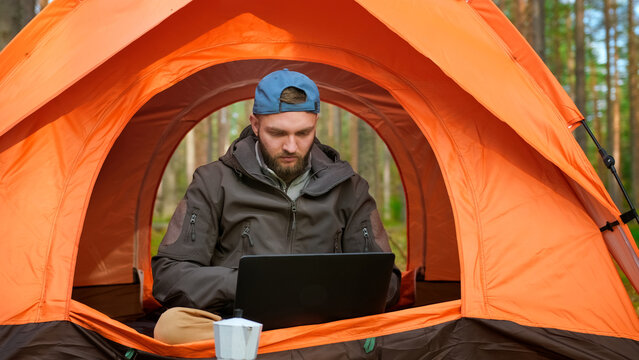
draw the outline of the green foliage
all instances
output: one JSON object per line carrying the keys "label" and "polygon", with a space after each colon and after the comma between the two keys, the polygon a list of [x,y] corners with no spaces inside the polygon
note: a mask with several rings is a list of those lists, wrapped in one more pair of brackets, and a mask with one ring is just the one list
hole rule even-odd
{"label": "green foliage", "polygon": [[395,255],[395,262],[398,267],[402,271],[406,269],[407,259],[407,241],[406,226],[404,222],[384,221],[384,225],[388,235],[391,249]]}
{"label": "green foliage", "polygon": [[153,224],[151,231],[151,248],[150,250],[151,256],[155,256],[157,253],[160,244],[166,232],[167,227],[167,223],[162,223],[158,222]]}
{"label": "green foliage", "polygon": [[401,195],[397,195],[391,196],[390,206],[391,210],[390,212],[391,216],[391,219],[399,220],[400,219],[404,219],[405,215],[404,195],[402,193]]}
{"label": "green foliage", "polygon": [[630,230],[635,240],[639,247],[639,224],[635,223],[637,222],[633,222],[628,224]]}

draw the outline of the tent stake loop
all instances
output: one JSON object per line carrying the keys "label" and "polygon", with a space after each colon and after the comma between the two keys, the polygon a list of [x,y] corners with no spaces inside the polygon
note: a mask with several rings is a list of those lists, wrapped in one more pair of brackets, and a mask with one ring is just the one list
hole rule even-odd
{"label": "tent stake loop", "polygon": [[[600,144],[587,124],[585,120],[579,121],[594,142],[602,159],[604,164],[612,173],[624,196],[624,197],[630,208],[630,210],[620,215],[620,219],[623,221],[624,225],[634,219],[639,223],[639,217],[635,208],[615,168],[615,160],[613,156],[609,155],[606,151]],[[619,225],[619,221],[615,220],[614,222],[606,222],[606,225],[600,228],[600,231],[603,232],[608,230],[613,231],[613,227]]]}

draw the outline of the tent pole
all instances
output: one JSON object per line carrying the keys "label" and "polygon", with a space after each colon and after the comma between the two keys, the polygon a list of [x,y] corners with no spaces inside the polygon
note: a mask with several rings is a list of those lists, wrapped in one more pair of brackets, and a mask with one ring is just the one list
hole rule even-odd
{"label": "tent pole", "polygon": [[[584,119],[580,122],[594,142],[602,159],[605,166],[611,171],[625,198],[629,206],[630,210],[620,215],[621,220],[625,223],[627,223],[634,219],[639,223],[639,217],[635,208],[615,168],[615,160],[613,156],[609,155],[606,151],[600,144],[587,124]],[[613,223],[608,222],[600,229],[602,232],[608,230],[613,231],[613,226],[619,225],[619,221],[611,222]]]}

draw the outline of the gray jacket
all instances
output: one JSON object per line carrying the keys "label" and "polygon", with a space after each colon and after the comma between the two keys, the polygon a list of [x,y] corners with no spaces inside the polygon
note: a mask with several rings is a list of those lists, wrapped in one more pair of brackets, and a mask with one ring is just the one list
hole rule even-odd
{"label": "gray jacket", "polygon": [[[367,182],[353,171],[349,164],[340,160],[338,152],[316,140],[311,149],[311,179],[294,202],[281,190],[273,185],[272,180],[261,171],[255,155],[255,137],[249,125],[220,160],[197,168],[184,198],[177,207],[157,254],[152,260],[154,282],[153,291],[155,298],[167,307],[182,306],[202,309],[227,315],[232,311],[237,277],[237,269],[241,256],[254,254],[315,253],[346,252],[389,251],[386,233],[381,225],[375,202],[369,194]],[[395,267],[386,304],[391,307],[398,299],[401,273]]]}

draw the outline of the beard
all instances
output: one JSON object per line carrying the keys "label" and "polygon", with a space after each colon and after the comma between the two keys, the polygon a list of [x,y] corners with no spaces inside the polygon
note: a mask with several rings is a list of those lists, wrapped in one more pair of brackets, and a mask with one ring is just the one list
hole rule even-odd
{"label": "beard", "polygon": [[[258,142],[263,159],[268,168],[269,168],[281,179],[288,185],[295,179],[301,175],[306,171],[310,151],[303,157],[295,153],[281,152],[272,156],[263,145],[262,142]],[[278,162],[278,158],[283,156],[294,156],[298,159],[292,166],[283,166]]]}

